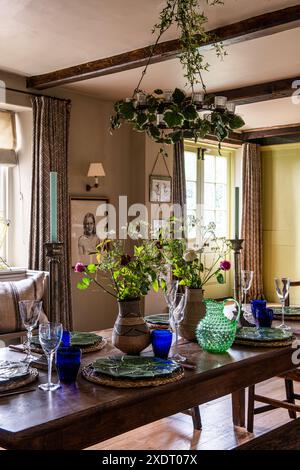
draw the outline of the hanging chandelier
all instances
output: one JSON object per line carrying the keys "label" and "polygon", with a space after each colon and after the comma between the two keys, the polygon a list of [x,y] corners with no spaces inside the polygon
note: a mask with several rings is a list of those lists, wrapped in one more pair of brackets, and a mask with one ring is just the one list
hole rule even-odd
{"label": "hanging chandelier", "polygon": [[[245,124],[242,118],[235,113],[235,104],[227,101],[227,97],[208,94],[202,76],[202,70],[208,70],[209,64],[205,63],[204,57],[199,50],[199,44],[205,44],[213,38],[203,29],[207,19],[205,15],[198,11],[202,0],[167,0],[165,8],[160,12],[159,21],[153,28],[152,32],[157,34],[157,39],[151,47],[148,60],[137,86],[134,90],[131,98],[118,101],[114,104],[115,113],[111,118],[111,131],[117,129],[125,122],[131,123],[135,131],[147,133],[155,142],[163,144],[174,144],[185,138],[192,139],[196,142],[210,135],[215,136],[220,143],[227,138],[230,132],[240,128]],[[181,53],[179,58],[184,70],[184,75],[189,93],[177,88],[173,90],[155,89],[152,95],[142,90],[141,85],[156,47],[162,36],[174,23],[181,33],[180,38]],[[214,46],[217,56],[222,57],[226,54],[221,43],[214,42]],[[204,0],[209,5],[223,4],[223,0]],[[202,91],[194,91],[197,84],[201,85]]]}

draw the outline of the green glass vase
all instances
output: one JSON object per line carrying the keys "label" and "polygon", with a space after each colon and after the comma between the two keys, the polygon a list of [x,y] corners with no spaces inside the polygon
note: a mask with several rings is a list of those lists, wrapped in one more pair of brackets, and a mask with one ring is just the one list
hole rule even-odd
{"label": "green glass vase", "polygon": [[[225,353],[233,344],[240,315],[240,307],[237,301],[234,299],[229,298],[221,302],[209,299],[204,300],[206,307],[206,314],[204,319],[200,321],[196,329],[196,337],[199,344],[203,350],[214,353]],[[224,306],[227,301],[234,301],[238,310],[237,318],[230,320],[224,314]]]}

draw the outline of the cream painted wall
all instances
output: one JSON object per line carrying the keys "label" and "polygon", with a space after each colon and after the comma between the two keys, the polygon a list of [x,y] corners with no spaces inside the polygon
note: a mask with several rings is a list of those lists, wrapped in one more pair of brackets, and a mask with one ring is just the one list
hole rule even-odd
{"label": "cream painted wall", "polygon": [[[300,157],[300,144],[291,144],[261,147],[263,167],[263,275],[265,295],[269,301],[278,301],[274,286],[274,278],[286,276],[294,280],[300,280],[300,228],[299,205]],[[300,304],[300,288],[291,288],[291,304]]]}

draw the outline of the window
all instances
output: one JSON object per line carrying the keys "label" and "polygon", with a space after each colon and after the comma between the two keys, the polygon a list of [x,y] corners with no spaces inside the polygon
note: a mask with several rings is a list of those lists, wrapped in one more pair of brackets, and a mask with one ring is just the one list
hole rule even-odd
{"label": "window", "polygon": [[6,259],[6,243],[7,221],[7,179],[8,169],[4,165],[0,165],[0,267],[1,265],[1,258]]}
{"label": "window", "polygon": [[15,146],[15,125],[14,112],[4,110],[0,110],[0,268],[1,266],[1,261],[7,259],[7,232],[8,224],[7,226],[8,218],[8,167],[12,165],[16,164],[16,155],[14,150]]}
{"label": "window", "polygon": [[222,156],[218,155],[218,149],[211,147],[204,152],[204,160],[198,158],[197,146],[193,146],[185,145],[185,173],[186,179],[187,201],[188,235],[189,239],[196,239],[196,231],[191,222],[194,218],[203,220],[203,224],[207,225],[211,222],[216,223],[216,232],[217,236],[229,237],[229,216],[230,160],[231,152],[227,149],[222,152]]}

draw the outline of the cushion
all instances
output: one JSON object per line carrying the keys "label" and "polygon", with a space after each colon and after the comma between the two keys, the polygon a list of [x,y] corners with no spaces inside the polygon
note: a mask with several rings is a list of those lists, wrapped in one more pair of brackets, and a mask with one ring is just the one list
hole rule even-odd
{"label": "cushion", "polygon": [[[44,290],[45,274],[42,272],[30,276],[24,279],[16,281],[8,281],[0,282],[0,333],[10,333],[23,330],[25,329],[20,316],[18,301],[23,300],[42,300]],[[40,323],[47,321],[47,318],[44,312],[42,312],[39,319]]]}

